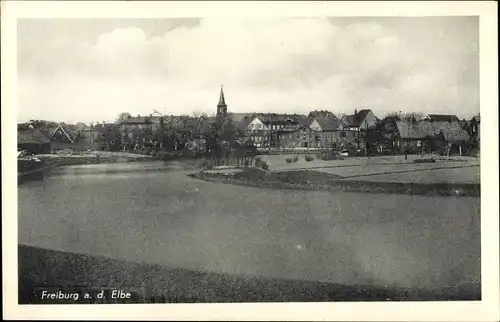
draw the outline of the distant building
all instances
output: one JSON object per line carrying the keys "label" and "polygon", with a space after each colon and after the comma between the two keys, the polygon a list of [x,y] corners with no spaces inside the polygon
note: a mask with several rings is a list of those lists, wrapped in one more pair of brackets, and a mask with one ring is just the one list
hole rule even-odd
{"label": "distant building", "polygon": [[400,141],[397,145],[408,149],[410,153],[433,152],[443,152],[442,149],[449,148],[451,153],[462,154],[465,145],[470,138],[469,134],[460,126],[458,118],[445,117],[432,120],[430,117],[420,121],[400,121],[396,122],[398,131],[398,136]]}
{"label": "distant building", "polygon": [[377,119],[371,109],[363,109],[358,112],[356,109],[354,114],[348,115],[344,115],[341,120],[341,129],[349,131],[362,131],[375,126],[377,122]]}
{"label": "distant building", "polygon": [[260,113],[255,113],[251,116],[246,118],[240,123],[246,136],[258,147],[278,147],[280,136],[280,134],[297,131],[302,126],[307,125],[308,121],[307,117],[305,115],[295,114]]}
{"label": "distant building", "polygon": [[459,122],[459,118],[455,115],[437,114],[429,114],[423,119],[433,122]]}
{"label": "distant building", "polygon": [[18,127],[18,150],[24,150],[30,153],[37,154],[46,154],[51,153],[51,141],[38,129],[31,127]]}
{"label": "distant building", "polygon": [[343,131],[340,128],[341,122],[336,116],[329,112],[320,111],[320,113],[311,112],[309,115],[309,122],[308,126],[315,132],[314,141],[307,144],[310,146],[321,148],[328,148],[341,149],[342,142],[346,136],[342,136]]}
{"label": "distant building", "polygon": [[348,115],[344,115],[341,119],[341,123],[339,128],[342,132],[341,133],[341,137],[343,137],[345,141],[356,146],[358,149],[362,149],[365,145],[365,140],[366,134],[369,129],[374,129],[377,125],[377,119],[371,109],[363,109],[359,111],[355,110],[354,114]]}
{"label": "distant building", "polygon": [[476,142],[480,142],[480,115],[478,114],[472,118],[469,124],[470,132],[471,139]]}
{"label": "distant building", "polygon": [[164,116],[160,116],[151,114],[148,116],[142,116],[138,115],[135,117],[128,115],[123,119],[118,121],[117,123],[120,133],[121,145],[129,149],[138,145],[144,144],[146,140],[150,140],[157,131],[163,128],[165,120]]}

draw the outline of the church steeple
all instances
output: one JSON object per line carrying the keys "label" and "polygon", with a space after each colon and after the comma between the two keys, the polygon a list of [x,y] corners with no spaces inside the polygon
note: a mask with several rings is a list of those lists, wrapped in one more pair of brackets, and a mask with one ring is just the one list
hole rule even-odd
{"label": "church steeple", "polygon": [[223,89],[223,85],[221,85],[221,89],[220,93],[219,102],[217,106],[217,116],[224,117],[226,116],[227,112],[227,106],[225,102],[225,99]]}

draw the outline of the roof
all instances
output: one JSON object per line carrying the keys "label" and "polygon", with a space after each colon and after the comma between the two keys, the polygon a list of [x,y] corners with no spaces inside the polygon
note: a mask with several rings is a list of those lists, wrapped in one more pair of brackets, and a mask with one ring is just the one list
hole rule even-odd
{"label": "roof", "polygon": [[337,119],[337,118],[332,112],[325,110],[314,110],[309,113],[308,117],[313,118],[319,117],[326,118],[330,118]]}
{"label": "roof", "polygon": [[239,123],[247,119],[251,118],[254,114],[255,113],[229,113],[227,114],[235,123]]}
{"label": "roof", "polygon": [[397,121],[396,123],[401,138],[408,139],[421,139],[436,136],[442,133],[446,141],[451,142],[467,141],[469,138],[469,134],[462,128],[458,122],[431,122],[424,120],[416,122],[404,121]]}
{"label": "roof", "polygon": [[400,137],[404,139],[422,139],[434,136],[435,135],[433,127],[430,122],[426,122],[420,121],[422,122],[400,121],[396,121],[396,125],[399,132]]}
{"label": "roof", "polygon": [[336,118],[334,119],[327,117],[315,117],[310,119],[311,121],[316,120],[321,127],[323,131],[333,131],[337,130],[341,123],[341,121]]}
{"label": "roof", "polygon": [[347,126],[352,126],[359,127],[359,126],[366,117],[371,111],[371,109],[363,109],[354,114],[349,115],[345,115],[342,119],[342,123]]}
{"label": "roof", "polygon": [[469,139],[469,135],[466,130],[463,129],[458,122],[440,122],[436,123],[433,123],[434,132],[437,134],[442,131],[444,136],[445,140],[451,142],[466,141]]}
{"label": "roof", "polygon": [[159,116],[155,116],[149,115],[151,116],[140,116],[132,117],[119,121],[118,124],[146,124],[151,123],[157,121],[161,118],[163,117]]}
{"label": "roof", "polygon": [[61,124],[54,127],[51,127],[49,138],[50,138],[55,135],[55,133],[59,130],[57,129],[61,129],[63,133],[67,136],[70,141],[73,142],[78,135],[80,131],[78,126],[74,125],[71,125]]}
{"label": "roof", "polygon": [[386,122],[392,122],[401,121],[401,118],[398,116],[386,116],[383,120]]}
{"label": "roof", "polygon": [[459,118],[455,115],[436,114],[429,114],[428,117],[431,121],[438,122],[458,122],[459,120]]}
{"label": "roof", "polygon": [[291,114],[261,113],[255,113],[254,116],[259,118],[263,123],[279,123],[288,121],[297,122],[301,124],[307,124],[308,120],[307,116],[300,114]]}
{"label": "roof", "polygon": [[30,128],[26,129],[18,130],[18,144],[50,144],[50,140],[42,133],[37,129],[28,129]]}

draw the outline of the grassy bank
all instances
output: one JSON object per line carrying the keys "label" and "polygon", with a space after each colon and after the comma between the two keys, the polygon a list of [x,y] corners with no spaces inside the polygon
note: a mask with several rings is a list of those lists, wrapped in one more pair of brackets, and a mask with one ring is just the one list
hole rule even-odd
{"label": "grassy bank", "polygon": [[19,304],[39,303],[36,289],[43,287],[59,289],[69,289],[73,287],[103,288],[120,288],[125,289],[138,288],[142,290],[141,302],[154,303],[210,302],[271,302],[294,301],[378,301],[392,300],[396,301],[409,300],[480,300],[480,289],[470,288],[454,288],[431,292],[426,290],[379,288],[359,286],[350,286],[325,283],[258,277],[246,277],[177,269],[156,265],[127,262],[98,257],[61,252],[19,245],[18,249],[19,263]]}
{"label": "grassy bank", "polygon": [[405,194],[424,195],[453,196],[469,196],[480,197],[480,184],[464,183],[433,183],[433,184],[410,182],[375,182],[343,179],[337,175],[307,170],[299,171],[273,172],[268,172],[255,168],[246,168],[240,172],[234,173],[229,176],[221,173],[213,173],[201,171],[193,174],[191,176],[204,180],[215,182],[273,189],[311,190],[334,191],[338,190],[352,192]]}

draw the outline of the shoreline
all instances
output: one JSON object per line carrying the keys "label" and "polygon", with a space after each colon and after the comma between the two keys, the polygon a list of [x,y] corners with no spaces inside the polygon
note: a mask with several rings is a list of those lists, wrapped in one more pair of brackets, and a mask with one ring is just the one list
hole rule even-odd
{"label": "shoreline", "polygon": [[388,182],[363,181],[344,179],[342,177],[330,174],[307,170],[285,172],[287,171],[272,173],[253,168],[247,168],[240,172],[230,175],[226,175],[222,173],[208,173],[202,170],[188,175],[193,178],[216,183],[230,184],[269,189],[280,189],[306,191],[339,191],[365,193],[381,193],[437,196],[445,196],[480,197],[480,184],[472,183],[455,183],[451,182],[443,183],[438,183]]}
{"label": "shoreline", "polygon": [[[140,289],[139,299],[130,302],[133,303],[188,303],[195,302],[210,303],[233,302],[280,302],[289,301],[312,302],[337,301],[394,301],[481,300],[481,287],[472,283],[441,289],[417,289],[401,287],[385,287],[381,285],[348,285],[257,276],[243,276],[212,272],[198,271],[164,266],[157,264],[133,262],[102,257],[58,251],[18,244],[19,281],[18,304],[42,304],[36,293],[36,289],[45,287],[66,289],[88,287],[115,288],[119,285],[126,285],[133,289]],[[191,280],[197,283],[185,282]]]}

